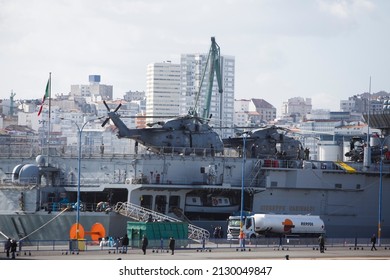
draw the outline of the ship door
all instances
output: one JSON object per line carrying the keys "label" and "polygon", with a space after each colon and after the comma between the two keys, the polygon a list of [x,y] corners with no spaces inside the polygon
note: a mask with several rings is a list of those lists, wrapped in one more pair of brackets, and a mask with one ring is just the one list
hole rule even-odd
{"label": "ship door", "polygon": [[148,209],[152,209],[152,203],[153,197],[150,195],[142,195],[140,199],[140,206]]}
{"label": "ship door", "polygon": [[169,197],[169,207],[168,211],[170,212],[174,212],[176,210],[174,209],[180,208],[180,196],[174,195]]}
{"label": "ship door", "polygon": [[164,195],[157,195],[155,199],[155,211],[159,212],[163,214],[167,213],[166,212],[167,201],[167,197]]}

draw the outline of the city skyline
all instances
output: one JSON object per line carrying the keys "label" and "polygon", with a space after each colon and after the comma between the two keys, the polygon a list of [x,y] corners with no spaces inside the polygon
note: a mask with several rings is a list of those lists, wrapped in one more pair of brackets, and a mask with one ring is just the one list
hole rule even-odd
{"label": "city skyline", "polygon": [[126,91],[146,91],[146,69],[148,64],[170,60],[174,63],[180,63],[180,55],[190,53],[207,53],[213,35],[221,48],[221,54],[234,56],[236,61],[235,99],[263,98],[279,111],[283,102],[294,97],[312,98],[313,109],[323,108],[333,110],[339,110],[340,101],[369,90],[369,82],[371,77],[371,92],[390,91],[385,71],[390,59],[385,55],[390,43],[386,29],[390,20],[386,14],[390,7],[390,1],[353,0],[333,1],[237,1],[233,0],[219,1],[200,1],[196,3],[184,1],[49,1],[45,0],[29,1],[6,1],[0,2],[0,33],[2,37],[0,44],[1,75],[0,94],[1,99],[8,99],[12,91],[16,93],[15,99],[42,99],[49,72],[52,72],[52,94],[69,93],[71,84],[85,84],[91,74],[102,75],[102,84],[113,85],[114,98],[122,98]]}

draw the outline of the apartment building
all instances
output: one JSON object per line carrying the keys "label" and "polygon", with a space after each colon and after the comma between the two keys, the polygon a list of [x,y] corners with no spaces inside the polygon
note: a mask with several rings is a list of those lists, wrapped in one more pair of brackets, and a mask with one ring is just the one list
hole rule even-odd
{"label": "apartment building", "polygon": [[181,75],[180,68],[180,64],[176,64],[169,61],[165,61],[160,63],[152,63],[147,65],[146,97],[146,115],[152,117],[147,121],[154,122],[159,120],[155,117],[172,116],[176,116],[180,113],[179,109],[180,105],[180,79]]}
{"label": "apartment building", "polygon": [[[206,68],[208,54],[197,54],[182,54],[180,63],[181,67],[181,76],[180,89],[181,93],[180,106],[180,114],[186,114],[190,109],[195,109],[201,116],[206,105],[206,98],[208,93],[209,83],[209,67]],[[223,138],[231,136],[233,132],[231,128],[234,122],[235,68],[235,58],[232,56],[221,56],[220,64],[221,66],[222,94],[219,93],[218,83],[215,74],[214,76],[209,113],[212,116],[210,121],[217,131]]]}

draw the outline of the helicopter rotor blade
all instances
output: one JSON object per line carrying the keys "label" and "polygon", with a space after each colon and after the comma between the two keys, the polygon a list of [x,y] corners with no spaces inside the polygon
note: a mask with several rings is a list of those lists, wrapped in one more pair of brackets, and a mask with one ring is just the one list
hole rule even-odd
{"label": "helicopter rotor blade", "polygon": [[101,126],[104,127],[110,119],[111,118],[106,118],[104,122],[103,122]]}
{"label": "helicopter rotor blade", "polygon": [[122,105],[120,102],[119,104],[114,111],[115,112],[117,112]]}
{"label": "helicopter rotor blade", "polygon": [[110,111],[110,109],[105,100],[103,100],[103,104],[104,104],[108,111]]}

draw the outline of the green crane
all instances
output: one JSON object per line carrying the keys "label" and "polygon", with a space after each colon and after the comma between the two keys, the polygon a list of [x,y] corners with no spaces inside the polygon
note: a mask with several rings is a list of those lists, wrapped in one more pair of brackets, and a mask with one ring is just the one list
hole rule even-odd
{"label": "green crane", "polygon": [[211,37],[211,45],[207,59],[200,86],[199,87],[199,91],[196,97],[195,108],[197,108],[200,95],[204,79],[207,71],[206,70],[209,65],[208,78],[208,86],[205,103],[202,114],[203,119],[210,119],[210,106],[213,87],[214,79],[214,75],[216,75],[216,79],[218,84],[218,91],[221,95],[223,91],[222,86],[222,79],[220,63],[220,49],[219,45],[215,42],[215,37]]}

